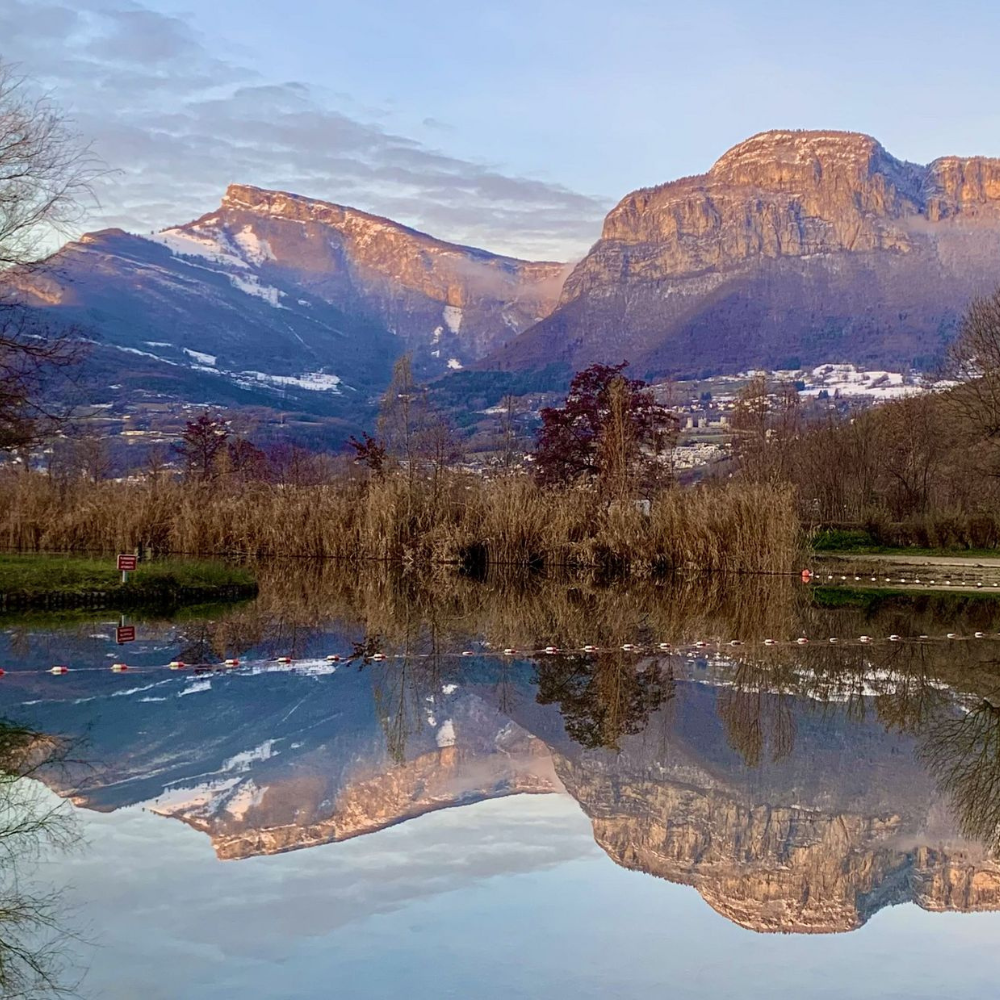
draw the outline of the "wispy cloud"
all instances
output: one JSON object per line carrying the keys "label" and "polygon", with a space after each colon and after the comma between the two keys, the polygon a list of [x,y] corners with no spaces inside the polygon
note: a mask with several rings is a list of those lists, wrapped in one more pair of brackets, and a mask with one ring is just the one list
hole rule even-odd
{"label": "wispy cloud", "polygon": [[[41,0],[7,0],[0,8],[0,57],[15,62],[71,112],[81,132],[93,139],[95,151],[119,173],[100,190],[102,206],[91,227],[110,224],[142,232],[187,220],[215,207],[226,184],[236,181],[283,189],[375,211],[445,238],[525,256],[565,259],[577,256],[597,237],[608,201],[540,180],[510,175],[496,166],[457,158],[378,124],[378,111],[358,109],[347,95],[322,92],[302,81],[270,81],[243,60],[213,52],[185,19],[157,12],[127,0],[85,0],[70,7]],[[444,137],[448,127],[428,118],[424,128]]]}

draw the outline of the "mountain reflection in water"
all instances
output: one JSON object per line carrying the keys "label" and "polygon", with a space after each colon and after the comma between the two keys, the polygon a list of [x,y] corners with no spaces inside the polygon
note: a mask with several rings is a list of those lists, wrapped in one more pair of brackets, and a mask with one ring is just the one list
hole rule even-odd
{"label": "mountain reflection in water", "polygon": [[[242,670],[196,677],[159,670],[128,676],[78,672],[56,680],[25,668],[42,662],[105,663],[107,646],[93,621],[54,630],[35,620],[8,627],[6,639],[15,668],[4,680],[6,713],[46,732],[87,740],[87,766],[45,773],[48,784],[83,808],[108,811],[137,803],[206,832],[220,858],[231,859],[298,849],[366,834],[435,810],[511,794],[569,793],[590,818],[596,841],[617,864],[694,887],[719,914],[750,930],[819,933],[856,929],[884,906],[911,900],[928,911],[1000,909],[1000,694],[996,680],[998,640],[764,647],[763,637],[997,633],[998,606],[987,600],[949,597],[888,599],[825,608],[787,581],[702,579],[623,585],[577,580],[436,577],[430,580],[329,568],[301,576],[278,567],[254,602],[209,618],[139,624],[143,641],[129,652],[135,666],[242,657]],[[745,644],[657,655],[619,651],[622,644],[737,637]],[[494,655],[503,648],[580,650],[587,643],[605,651],[531,656]],[[356,660],[328,665],[323,655],[354,649]],[[296,658],[292,667],[276,667],[278,654]],[[477,656],[457,655],[476,643]]]}

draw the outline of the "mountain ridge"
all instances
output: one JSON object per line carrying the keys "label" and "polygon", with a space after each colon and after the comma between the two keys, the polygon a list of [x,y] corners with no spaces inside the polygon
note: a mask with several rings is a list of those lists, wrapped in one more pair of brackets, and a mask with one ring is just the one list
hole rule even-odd
{"label": "mountain ridge", "polygon": [[567,278],[556,310],[480,364],[484,368],[516,369],[555,358],[573,367],[629,357],[637,370],[666,376],[783,367],[792,356],[807,364],[840,359],[908,366],[940,353],[971,295],[991,290],[1000,280],[1000,159],[944,156],[923,167],[894,158],[871,136],[848,132],[776,130],[756,135],[725,152],[705,173],[630,192],[607,214],[600,238]]}

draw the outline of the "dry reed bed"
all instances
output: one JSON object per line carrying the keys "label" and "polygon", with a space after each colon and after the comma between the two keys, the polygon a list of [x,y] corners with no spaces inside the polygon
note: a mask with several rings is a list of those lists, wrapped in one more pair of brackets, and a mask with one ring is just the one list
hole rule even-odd
{"label": "dry reed bed", "polygon": [[301,487],[254,483],[239,486],[169,482],[82,482],[62,487],[44,474],[21,471],[0,475],[0,547],[20,551],[110,551],[140,548],[153,553],[225,554],[259,558],[283,555],[354,560],[491,565],[606,567],[641,573],[683,568],[783,574],[793,568],[800,541],[793,494],[789,489],[764,485],[740,484],[666,491],[654,498],[648,514],[632,507],[609,506],[591,491],[542,489],[526,476],[490,481],[454,473],[433,484],[398,476],[375,482],[350,479],[331,485]]}

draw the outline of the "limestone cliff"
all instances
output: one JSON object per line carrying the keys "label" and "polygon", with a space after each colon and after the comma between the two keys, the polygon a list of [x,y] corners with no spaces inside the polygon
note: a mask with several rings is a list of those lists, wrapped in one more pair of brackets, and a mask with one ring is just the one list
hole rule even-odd
{"label": "limestone cliff", "polygon": [[873,138],[855,133],[775,131],[757,135],[726,152],[707,173],[630,193],[607,216],[600,239],[567,279],[557,311],[497,354],[489,363],[517,368],[557,357],[576,367],[595,361],[630,359],[640,372],[690,374],[702,370],[730,370],[751,365],[779,366],[797,357],[802,363],[842,360],[880,363],[897,368],[928,363],[940,349],[971,294],[992,289],[1000,280],[1000,160],[944,158],[924,167],[896,160]]}

